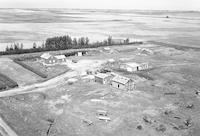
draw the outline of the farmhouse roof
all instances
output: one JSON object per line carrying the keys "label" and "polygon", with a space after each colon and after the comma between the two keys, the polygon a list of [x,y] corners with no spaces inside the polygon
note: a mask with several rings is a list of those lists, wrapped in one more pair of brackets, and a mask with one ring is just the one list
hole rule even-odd
{"label": "farmhouse roof", "polygon": [[110,50],[110,48],[108,47],[104,47],[104,50]]}
{"label": "farmhouse roof", "polygon": [[131,67],[136,67],[140,66],[140,64],[133,62],[129,63],[127,63],[125,64]]}
{"label": "farmhouse roof", "polygon": [[60,59],[65,59],[67,57],[64,55],[58,55],[56,56],[55,57],[55,58]]}
{"label": "farmhouse roof", "polygon": [[48,59],[53,55],[51,55],[48,53],[43,53],[40,57],[44,59]]}
{"label": "farmhouse roof", "polygon": [[126,77],[120,76],[115,76],[112,80],[112,81],[123,84],[123,85],[129,82],[131,79]]}
{"label": "farmhouse roof", "polygon": [[97,77],[104,79],[102,78],[106,78],[110,76],[110,75],[105,74],[101,73],[99,73],[94,76]]}

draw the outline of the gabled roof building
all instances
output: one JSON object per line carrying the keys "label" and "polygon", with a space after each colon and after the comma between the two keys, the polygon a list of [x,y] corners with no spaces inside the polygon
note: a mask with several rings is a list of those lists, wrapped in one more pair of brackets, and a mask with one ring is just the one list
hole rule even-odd
{"label": "gabled roof building", "polygon": [[111,81],[111,86],[115,87],[116,88],[129,91],[133,90],[133,89],[135,85],[132,79],[125,77],[121,76],[117,75],[119,76],[115,76]]}
{"label": "gabled roof building", "polygon": [[66,62],[66,58],[65,55],[60,55],[54,56],[49,53],[45,53],[40,56],[41,60],[41,62],[45,65],[51,65],[60,63],[65,62]]}

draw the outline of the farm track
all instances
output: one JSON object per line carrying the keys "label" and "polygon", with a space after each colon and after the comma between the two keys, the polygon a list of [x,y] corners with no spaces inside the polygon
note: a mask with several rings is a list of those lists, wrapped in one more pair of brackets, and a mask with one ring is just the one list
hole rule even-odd
{"label": "farm track", "polygon": [[70,71],[66,73],[51,79],[41,83],[37,83],[30,85],[25,86],[13,89],[8,90],[6,91],[0,92],[0,97],[5,97],[17,95],[22,94],[35,92],[39,92],[56,86],[63,83],[65,79],[65,78],[69,78],[77,76],[78,73],[74,71]]}
{"label": "farm track", "polygon": [[4,136],[18,136],[15,131],[14,132],[0,116],[0,126],[4,129],[2,130],[1,128],[0,133]]}
{"label": "farm track", "polygon": [[[77,76],[77,72],[73,71],[70,71],[66,73],[51,79],[42,83],[38,83],[31,85],[26,86],[17,88],[16,89],[12,89],[2,92],[0,92],[0,97],[5,97],[12,96],[16,95],[29,93],[38,92],[44,91],[55,87],[61,84],[65,81],[65,78],[69,78]],[[0,130],[0,133],[4,136],[17,136],[17,135],[7,124],[0,116],[0,125],[3,129],[4,130]]]}

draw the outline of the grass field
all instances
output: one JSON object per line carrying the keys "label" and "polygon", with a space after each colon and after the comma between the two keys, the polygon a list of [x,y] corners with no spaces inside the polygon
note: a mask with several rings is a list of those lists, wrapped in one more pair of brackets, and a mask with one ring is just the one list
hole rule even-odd
{"label": "grass field", "polygon": [[[199,38],[198,38],[200,34],[199,30],[200,12],[181,11],[148,11],[126,10],[87,10],[59,9],[61,10],[55,9],[1,9],[0,12],[0,35],[3,35],[0,39],[1,46],[0,50],[4,50],[7,45],[11,43],[18,42],[23,42],[25,48],[29,48],[33,46],[33,42],[37,42],[37,45],[41,45],[46,39],[48,37],[64,35],[68,34],[74,37],[86,36],[90,38],[91,42],[99,40],[103,40],[111,35],[115,38],[128,38],[135,40],[159,40],[166,41],[177,44],[181,44],[189,46],[199,46]],[[170,18],[166,18],[167,15]]]}
{"label": "grass field", "polygon": [[4,74],[8,77],[16,82],[21,86],[21,85],[25,85],[35,83],[39,81],[42,81],[42,78],[28,70],[19,65],[12,61],[13,60],[1,58],[0,61],[0,66],[1,64],[0,71],[0,72]]}
{"label": "grass field", "polygon": [[1,73],[0,74],[0,90],[4,90],[4,89],[18,87],[18,84],[14,81]]}

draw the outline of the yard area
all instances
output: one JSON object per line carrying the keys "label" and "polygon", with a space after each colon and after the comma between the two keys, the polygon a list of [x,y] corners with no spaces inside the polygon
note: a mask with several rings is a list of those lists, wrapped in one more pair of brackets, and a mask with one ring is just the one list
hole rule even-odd
{"label": "yard area", "polygon": [[[46,134],[63,136],[68,135],[107,136],[113,135],[120,136],[122,135],[127,136],[135,135],[142,136],[181,136],[187,136],[189,135],[198,136],[200,124],[198,115],[200,102],[199,97],[195,94],[195,90],[199,89],[199,64],[200,60],[197,59],[199,55],[197,51],[181,51],[166,47],[145,45],[155,53],[151,55],[142,55],[135,53],[137,50],[135,46],[126,46],[125,48],[117,47],[112,47],[114,51],[118,49],[118,53],[113,53],[99,52],[101,53],[80,57],[69,57],[69,59],[76,59],[78,63],[73,63],[70,65],[59,65],[51,67],[46,67],[35,61],[23,61],[29,65],[40,70],[51,77],[70,69],[79,73],[86,71],[104,67],[109,68],[105,63],[111,58],[124,62],[149,62],[153,68],[146,71],[140,71],[131,73],[113,68],[111,68],[112,72],[128,77],[137,81],[135,89],[131,91],[126,91],[114,88],[109,85],[105,85],[89,80],[85,80],[83,75],[74,77],[78,81],[69,84],[67,79],[59,84],[52,88],[45,89],[41,92],[36,92],[27,94],[23,94],[10,97],[0,98],[0,113],[8,124],[21,136],[46,136]],[[99,120],[98,110],[102,110],[107,112],[106,118],[110,119],[110,121]],[[49,133],[50,124],[53,124]],[[103,56],[109,56],[105,58],[99,59]]]}
{"label": "yard area", "polygon": [[[68,85],[64,84],[46,92],[30,94],[20,95],[9,98],[5,98],[1,99],[1,113],[10,126],[20,135],[23,136],[28,135],[32,136],[37,135],[45,136],[51,121],[55,121],[51,131],[51,135],[56,135],[63,136],[67,134],[70,135],[113,135],[111,134],[120,135],[132,135],[133,133],[139,135],[143,135],[154,127],[150,126],[143,121],[143,116],[149,116],[153,118],[158,118],[162,110],[172,103],[164,99],[158,99],[150,94],[140,91],[136,91],[129,93],[96,83],[80,81],[72,85]],[[98,110],[103,110],[108,111],[108,117],[110,117],[112,121],[107,122],[99,120],[97,113]],[[169,133],[178,135],[181,133],[168,129]],[[155,131],[157,130],[153,130],[149,133],[156,136],[161,135]],[[137,129],[137,125],[142,125],[142,130]],[[88,125],[86,121],[92,121],[92,125]],[[159,121],[154,125],[159,125],[163,123]],[[171,127],[166,124],[167,129]]]}
{"label": "yard area", "polygon": [[23,62],[34,69],[38,70],[46,75],[47,75],[47,79],[46,80],[57,76],[62,74],[70,70],[70,68],[65,65],[59,65],[49,66],[45,66],[41,63],[37,61],[36,62],[33,58],[33,60],[29,60],[23,61]]}

